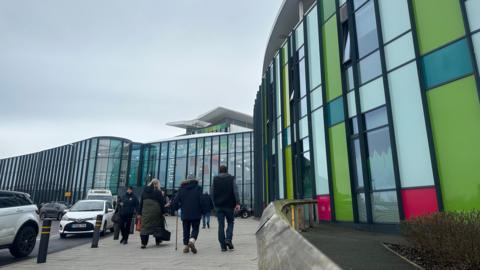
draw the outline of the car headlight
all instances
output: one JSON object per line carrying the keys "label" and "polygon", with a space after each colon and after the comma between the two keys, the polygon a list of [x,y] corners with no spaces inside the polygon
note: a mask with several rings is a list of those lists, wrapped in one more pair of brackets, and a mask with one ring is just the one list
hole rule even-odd
{"label": "car headlight", "polygon": [[62,218],[63,221],[67,221],[70,219],[65,215],[63,215]]}

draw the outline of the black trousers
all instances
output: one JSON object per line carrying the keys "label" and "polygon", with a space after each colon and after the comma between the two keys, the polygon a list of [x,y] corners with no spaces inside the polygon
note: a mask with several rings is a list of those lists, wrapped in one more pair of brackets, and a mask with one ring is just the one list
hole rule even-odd
{"label": "black trousers", "polygon": [[195,240],[198,238],[200,222],[200,219],[196,220],[182,220],[183,228],[183,241],[184,245],[188,245],[188,243],[190,238],[194,238]]}
{"label": "black trousers", "polygon": [[119,224],[121,232],[122,239],[127,240],[128,240],[129,234],[130,234],[130,230],[132,219],[132,215],[122,215],[120,219],[120,224]]}
{"label": "black trousers", "polygon": [[[145,246],[148,244],[149,236],[150,235],[140,235],[142,245],[146,245]],[[161,241],[160,237],[155,237],[156,244],[159,244]]]}

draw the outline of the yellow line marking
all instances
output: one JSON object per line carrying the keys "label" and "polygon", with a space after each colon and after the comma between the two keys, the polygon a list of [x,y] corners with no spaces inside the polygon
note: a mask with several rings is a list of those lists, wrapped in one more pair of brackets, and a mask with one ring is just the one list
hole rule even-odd
{"label": "yellow line marking", "polygon": [[50,232],[41,232],[41,234],[50,234]]}

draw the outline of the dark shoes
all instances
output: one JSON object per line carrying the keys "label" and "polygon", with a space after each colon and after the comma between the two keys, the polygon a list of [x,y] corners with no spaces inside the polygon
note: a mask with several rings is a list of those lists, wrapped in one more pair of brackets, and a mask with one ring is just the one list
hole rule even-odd
{"label": "dark shoes", "polygon": [[146,247],[146,245],[141,245],[141,249],[145,249]]}
{"label": "dark shoes", "polygon": [[221,250],[222,252],[226,252],[227,250],[227,248],[226,247],[222,247]]}
{"label": "dark shoes", "polygon": [[207,224],[207,228],[209,229],[210,228],[210,224],[208,222]]}
{"label": "dark shoes", "polygon": [[225,242],[225,245],[229,248],[227,249],[233,250],[234,248],[234,247],[231,240],[227,239]]}
{"label": "dark shoes", "polygon": [[159,245],[163,242],[161,241],[156,241],[156,246],[161,246]]}
{"label": "dark shoes", "polygon": [[124,240],[123,243],[125,245],[127,245],[128,244],[128,240]]}

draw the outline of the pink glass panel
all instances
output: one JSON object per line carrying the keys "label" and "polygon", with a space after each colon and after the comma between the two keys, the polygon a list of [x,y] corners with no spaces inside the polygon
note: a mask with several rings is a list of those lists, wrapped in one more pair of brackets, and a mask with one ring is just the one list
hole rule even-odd
{"label": "pink glass panel", "polygon": [[423,187],[425,188],[409,189],[405,189],[401,191],[403,203],[403,208],[406,220],[408,219],[436,212],[438,212],[438,206],[435,187]]}

